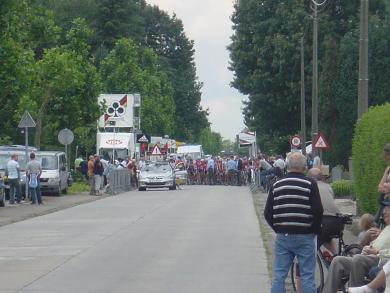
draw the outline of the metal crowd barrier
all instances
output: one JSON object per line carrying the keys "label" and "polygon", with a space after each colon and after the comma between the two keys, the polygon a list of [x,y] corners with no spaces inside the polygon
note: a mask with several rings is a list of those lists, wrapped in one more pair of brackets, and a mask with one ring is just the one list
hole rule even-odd
{"label": "metal crowd barrier", "polygon": [[110,168],[108,176],[107,175],[108,184],[106,188],[106,192],[112,195],[114,195],[123,192],[129,191],[132,189],[131,182],[131,177],[130,173],[128,169],[124,169]]}
{"label": "metal crowd barrier", "polygon": [[261,190],[260,172],[261,171],[254,171],[252,183],[250,187],[253,192],[257,192],[257,191]]}

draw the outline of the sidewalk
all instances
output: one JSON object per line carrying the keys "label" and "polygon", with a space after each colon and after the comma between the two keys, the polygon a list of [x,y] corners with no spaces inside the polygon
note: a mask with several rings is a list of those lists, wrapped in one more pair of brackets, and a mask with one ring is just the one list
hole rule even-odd
{"label": "sidewalk", "polygon": [[92,196],[87,192],[82,192],[84,193],[59,196],[42,196],[43,205],[33,205],[29,202],[25,202],[18,205],[14,205],[10,206],[7,202],[5,207],[0,207],[0,226],[6,225],[27,219],[51,213],[85,203],[91,202],[111,195],[96,196]]}

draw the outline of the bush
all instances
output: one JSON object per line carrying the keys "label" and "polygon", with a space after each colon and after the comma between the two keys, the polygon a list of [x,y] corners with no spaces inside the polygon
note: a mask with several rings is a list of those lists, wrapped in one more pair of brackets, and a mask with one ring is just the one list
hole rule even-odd
{"label": "bush", "polygon": [[354,186],[352,181],[350,180],[339,180],[332,183],[331,182],[331,186],[333,190],[334,194],[335,197],[339,197],[352,196],[353,199],[355,197]]}
{"label": "bush", "polygon": [[377,203],[378,194],[377,187],[379,182],[383,175],[386,165],[382,158],[383,146],[390,141],[390,104],[386,104],[381,106],[371,107],[356,124],[353,142],[352,150],[353,170],[354,186],[356,194],[358,207],[362,213],[375,213],[378,206]]}

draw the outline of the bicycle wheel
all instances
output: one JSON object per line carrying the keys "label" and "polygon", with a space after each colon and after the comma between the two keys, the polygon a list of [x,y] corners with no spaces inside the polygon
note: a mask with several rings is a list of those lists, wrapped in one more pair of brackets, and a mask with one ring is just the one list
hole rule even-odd
{"label": "bicycle wheel", "polygon": [[[317,290],[318,293],[321,293],[324,285],[324,273],[322,263],[317,251],[316,257],[315,278],[315,282]],[[290,273],[292,285],[294,292],[300,292],[302,291],[298,291],[299,285],[298,283],[300,279],[299,271],[299,267],[295,258],[291,267]]]}
{"label": "bicycle wheel", "polygon": [[342,252],[342,256],[349,256],[351,257],[356,254],[360,254],[362,251],[362,246],[358,244],[349,244],[351,245],[346,245],[343,251]]}

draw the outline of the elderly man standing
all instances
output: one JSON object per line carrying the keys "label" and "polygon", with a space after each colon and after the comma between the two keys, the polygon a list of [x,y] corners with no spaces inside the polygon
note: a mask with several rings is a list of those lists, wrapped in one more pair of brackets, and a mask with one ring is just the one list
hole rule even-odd
{"label": "elderly man standing", "polygon": [[306,158],[300,152],[290,153],[287,157],[287,169],[288,173],[286,177],[276,182],[270,189],[264,212],[264,216],[267,222],[276,233],[274,265],[273,270],[273,279],[271,293],[281,293],[285,292],[285,280],[294,258],[297,257],[300,269],[302,288],[302,293],[316,293],[316,289],[314,271],[315,273],[316,251],[316,235],[320,233],[321,222],[323,211],[318,188],[316,181],[305,176],[306,166]]}

